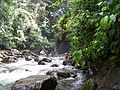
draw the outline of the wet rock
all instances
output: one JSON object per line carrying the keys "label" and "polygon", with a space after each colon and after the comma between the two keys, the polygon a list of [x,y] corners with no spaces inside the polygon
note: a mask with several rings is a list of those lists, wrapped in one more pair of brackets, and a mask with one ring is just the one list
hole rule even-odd
{"label": "wet rock", "polygon": [[70,73],[70,74],[72,78],[75,78],[77,75],[77,73],[73,72]]}
{"label": "wet rock", "polygon": [[32,52],[29,50],[23,50],[19,53],[22,55],[28,56],[31,55]]}
{"label": "wet rock", "polygon": [[46,57],[39,55],[41,56],[35,57],[34,56],[34,61],[38,62],[39,61],[47,62],[51,62],[52,60]]}
{"label": "wet rock", "polygon": [[51,67],[58,67],[60,66],[56,64],[52,64],[54,65],[51,65]]}
{"label": "wet rock", "polygon": [[52,75],[52,73],[53,72],[50,71],[46,72],[46,75]]}
{"label": "wet rock", "polygon": [[[32,52],[29,50],[24,50],[22,51],[21,51],[19,55],[21,55],[21,56],[26,58],[27,61],[28,59],[28,61],[32,59],[37,58],[40,56],[38,55],[37,54]],[[38,59],[38,61],[39,61],[39,60]]]}
{"label": "wet rock", "polygon": [[[81,83],[80,78],[80,76],[78,74],[78,77],[72,78],[70,76],[69,80],[68,78],[58,79],[58,84],[56,88],[56,90],[81,90],[82,81]],[[77,82],[76,83],[76,81],[77,81]],[[89,90],[89,89],[88,88],[88,90]]]}
{"label": "wet rock", "polygon": [[11,49],[12,55],[19,55],[20,54],[19,50],[15,49]]}
{"label": "wet rock", "polygon": [[42,61],[47,62],[51,62],[52,60],[44,57],[42,60]]}
{"label": "wet rock", "polygon": [[25,56],[25,60],[28,61],[32,60],[33,59],[31,55],[29,56]]}
{"label": "wet rock", "polygon": [[27,69],[25,69],[25,71],[30,71]]}
{"label": "wet rock", "polygon": [[71,77],[70,76],[70,73],[66,71],[58,71],[57,74],[58,77],[67,78]]}
{"label": "wet rock", "polygon": [[71,70],[59,70],[61,71],[57,71],[57,76],[61,78],[61,77],[64,78],[69,78],[70,77],[75,78],[77,76],[77,72],[76,72],[73,70],[69,71]]}
{"label": "wet rock", "polygon": [[63,56],[62,58],[59,58],[59,60],[64,60]]}
{"label": "wet rock", "polygon": [[71,65],[73,61],[72,56],[71,57],[70,53],[64,53],[64,58],[63,65]]}
{"label": "wet rock", "polygon": [[31,76],[17,81],[15,83],[12,87],[11,90],[55,90],[57,83],[57,81],[55,77],[54,76],[44,75],[33,75],[35,76]]}
{"label": "wet rock", "polygon": [[31,55],[35,57],[38,57],[39,55],[35,53],[31,52]]}
{"label": "wet rock", "polygon": [[1,50],[1,54],[4,56],[2,57],[13,56],[12,52],[8,50],[3,50],[2,52]]}
{"label": "wet rock", "polygon": [[40,61],[39,58],[40,57],[34,57],[34,61],[36,62]]}
{"label": "wet rock", "polygon": [[77,71],[76,70],[68,69],[62,68],[64,69],[50,71],[47,72],[46,75],[52,75],[58,78],[59,79],[69,78],[70,77],[75,78],[77,75]]}
{"label": "wet rock", "polygon": [[16,62],[17,61],[17,57],[13,56],[11,56],[9,60],[11,62]]}
{"label": "wet rock", "polygon": [[71,61],[69,60],[65,60],[64,62],[63,60],[63,65],[71,65]]}
{"label": "wet rock", "polygon": [[8,57],[3,57],[1,62],[6,63],[16,62],[17,60],[17,58],[13,56],[6,56]]}
{"label": "wet rock", "polygon": [[53,75],[57,72],[55,71],[49,71],[45,74],[48,75]]}
{"label": "wet rock", "polygon": [[32,51],[28,50],[22,50],[20,53],[20,54],[25,55],[26,53],[30,53]]}
{"label": "wet rock", "polygon": [[47,56],[53,56],[55,54],[54,49],[55,48],[44,48],[40,53],[40,55]]}
{"label": "wet rock", "polygon": [[120,85],[114,85],[112,88],[112,90],[120,90]]}
{"label": "wet rock", "polygon": [[40,60],[39,62],[38,60],[38,65],[45,65],[45,63],[44,62]]}
{"label": "wet rock", "polygon": [[82,90],[97,90],[98,86],[97,82],[92,78],[88,80],[87,80],[82,88]]}
{"label": "wet rock", "polygon": [[2,57],[1,59],[0,57],[0,64],[3,60]]}
{"label": "wet rock", "polygon": [[[61,79],[63,80],[58,80],[58,84],[56,88],[56,90],[82,90],[80,89],[81,83],[80,85],[76,85],[74,84],[74,80],[72,79]],[[88,88],[88,90],[89,90],[89,89]]]}
{"label": "wet rock", "polygon": [[0,52],[0,58],[3,58],[3,56]]}
{"label": "wet rock", "polygon": [[2,59],[4,57],[8,57],[7,56],[2,50],[1,53],[3,55]]}
{"label": "wet rock", "polygon": [[40,50],[40,55],[47,56],[46,52],[43,50],[41,52]]}
{"label": "wet rock", "polygon": [[38,55],[40,55],[40,50],[33,50],[32,52]]}
{"label": "wet rock", "polygon": [[57,71],[55,70],[51,71],[46,72],[46,75],[51,75],[56,77],[57,78],[58,78],[57,73]]}
{"label": "wet rock", "polygon": [[64,53],[64,58],[65,60],[69,60],[69,58],[70,54],[68,53]]}

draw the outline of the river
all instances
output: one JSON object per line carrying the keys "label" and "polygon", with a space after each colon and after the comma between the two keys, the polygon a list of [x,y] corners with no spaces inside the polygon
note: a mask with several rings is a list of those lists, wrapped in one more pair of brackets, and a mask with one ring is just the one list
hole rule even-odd
{"label": "river", "polygon": [[[4,64],[6,63],[1,63],[0,66],[0,90],[10,90],[10,88],[15,81],[21,79],[21,78],[25,78],[32,75],[46,75],[46,72],[55,70],[68,69],[75,69],[74,67],[69,65],[65,66],[62,64],[64,60],[64,57],[63,56],[60,56],[56,57],[50,57],[48,58],[52,60],[52,62],[45,62],[45,65],[38,65],[38,62],[33,61],[35,60],[27,61],[23,58],[18,58],[20,59],[16,62],[14,63]],[[66,85],[66,86],[60,90],[79,90],[81,83],[82,85],[83,80],[83,76],[80,70],[78,70],[77,73],[77,77],[73,78],[69,77],[71,78],[67,78],[63,80],[68,82],[72,80],[74,82],[67,84]],[[52,65],[55,64],[59,65],[59,67],[51,67],[51,65]],[[72,88],[70,86],[71,84]]]}

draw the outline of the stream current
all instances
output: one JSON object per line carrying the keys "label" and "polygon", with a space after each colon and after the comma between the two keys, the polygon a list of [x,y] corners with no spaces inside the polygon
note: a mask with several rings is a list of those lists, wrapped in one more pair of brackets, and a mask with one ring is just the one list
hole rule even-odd
{"label": "stream current", "polygon": [[[76,69],[72,66],[68,66],[70,65],[65,66],[62,64],[64,60],[65,59],[61,56],[57,57],[48,57],[53,61],[51,62],[45,62],[45,65],[38,65],[38,62],[33,61],[35,60],[27,61],[23,58],[18,58],[20,59],[16,62],[14,63],[4,64],[6,63],[1,63],[0,66],[0,90],[10,90],[10,88],[15,81],[20,79],[25,78],[32,75],[46,75],[46,72],[55,70],[59,70],[64,68],[69,69]],[[83,81],[83,76],[82,74],[78,69],[77,76],[76,78],[71,78],[71,77],[69,78],[63,79],[69,83],[69,81],[75,81],[73,82],[72,83],[67,85],[66,83],[65,88],[61,89],[62,90],[80,90],[79,88]],[[55,64],[59,65],[59,67],[49,67],[52,65]],[[71,86],[71,87],[68,86],[72,85]]]}

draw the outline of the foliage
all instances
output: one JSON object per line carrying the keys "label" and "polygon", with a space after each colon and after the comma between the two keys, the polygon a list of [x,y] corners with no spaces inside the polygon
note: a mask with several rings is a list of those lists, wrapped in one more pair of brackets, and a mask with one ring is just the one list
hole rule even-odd
{"label": "foliage", "polygon": [[41,49],[45,47],[49,47],[53,45],[53,44],[49,42],[47,38],[42,36],[42,28],[40,27],[47,27],[44,24],[44,18],[46,17],[47,13],[46,9],[45,11],[46,3],[42,2],[31,2],[26,0],[22,1],[16,0],[2,0],[0,4],[0,33],[0,43],[5,43],[7,45],[12,48],[25,49],[25,48],[30,49]]}
{"label": "foliage", "polygon": [[[60,18],[55,26],[60,30],[60,33],[67,32],[69,32],[68,37],[69,41],[70,39],[71,49],[71,53],[73,53],[73,58],[74,56],[75,61],[80,62],[82,56],[85,56],[87,60],[98,62],[98,61],[103,59],[104,58],[109,58],[113,56],[117,57],[117,62],[119,62],[120,58],[118,54],[120,53],[120,43],[119,45],[120,37],[120,33],[118,36],[119,30],[119,25],[115,23],[116,19],[116,15],[119,13],[120,9],[120,1],[118,0],[71,0],[70,3],[70,5],[67,13]],[[85,62],[87,61],[85,60],[84,60]],[[82,53],[77,53],[80,52]]]}

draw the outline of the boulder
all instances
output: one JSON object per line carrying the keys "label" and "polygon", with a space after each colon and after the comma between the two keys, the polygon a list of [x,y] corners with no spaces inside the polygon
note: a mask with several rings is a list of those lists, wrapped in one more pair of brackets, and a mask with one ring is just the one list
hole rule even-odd
{"label": "boulder", "polygon": [[31,55],[29,56],[25,56],[25,60],[28,61],[32,60],[33,59]]}
{"label": "boulder", "polygon": [[97,82],[92,78],[90,78],[90,79],[86,81],[82,88],[82,90],[97,90],[98,86]]}
{"label": "boulder", "polygon": [[45,73],[47,74],[45,75],[49,75],[56,76],[56,72],[58,71],[49,71]]}
{"label": "boulder", "polygon": [[3,60],[0,56],[0,64]]}
{"label": "boulder", "polygon": [[38,55],[34,53],[29,50],[23,50],[19,53],[22,55],[28,56],[32,55],[33,56],[38,56]]}
{"label": "boulder", "polygon": [[17,58],[13,56],[6,56],[8,57],[3,57],[1,62],[6,63],[16,62],[17,60]]}
{"label": "boulder", "polygon": [[15,49],[11,49],[12,56],[13,55],[19,55],[20,51],[19,53],[19,50]]}
{"label": "boulder", "polygon": [[57,81],[55,77],[54,76],[46,75],[32,75],[34,76],[30,76],[26,78],[21,79],[15,82],[12,87],[11,90],[55,90],[57,83]]}
{"label": "boulder", "polygon": [[112,88],[112,90],[120,90],[120,85],[114,85]]}
{"label": "boulder", "polygon": [[71,77],[70,76],[70,73],[66,71],[58,71],[57,74],[58,77],[67,78]]}
{"label": "boulder", "polygon": [[51,62],[52,60],[46,57],[40,56],[36,57],[34,57],[34,61],[38,62],[42,62],[40,61],[45,62]]}
{"label": "boulder", "polygon": [[46,52],[44,51],[46,50],[42,50],[41,52],[40,50],[40,55],[47,56]]}
{"label": "boulder", "polygon": [[1,52],[0,54],[0,58],[3,58],[3,56]]}
{"label": "boulder", "polygon": [[80,88],[81,84],[80,85],[76,85],[74,83],[76,82],[72,79],[61,79],[63,80],[58,80],[58,85],[56,86],[56,90],[81,90],[81,86]]}
{"label": "boulder", "polygon": [[42,61],[47,62],[51,62],[52,60],[44,57],[43,59],[42,57]]}
{"label": "boulder", "polygon": [[31,53],[31,51],[29,50],[24,50],[20,51],[20,54],[23,55],[27,55]]}
{"label": "boulder", "polygon": [[60,58],[58,59],[60,60],[64,60],[64,58],[62,57]]}
{"label": "boulder", "polygon": [[75,78],[77,75],[77,71],[76,70],[68,69],[68,70],[64,68],[63,69],[50,71],[47,72],[46,75],[51,75],[56,77],[60,80],[61,79],[69,78],[70,77]]}
{"label": "boulder", "polygon": [[77,75],[77,70],[73,68],[64,68],[58,71],[57,72],[57,76],[59,77],[68,78],[70,77],[75,78]]}
{"label": "boulder", "polygon": [[38,61],[51,62],[52,60],[46,57],[39,55],[41,56],[35,57],[34,56],[34,61],[38,62]]}
{"label": "boulder", "polygon": [[58,64],[55,64],[51,65],[51,67],[59,67],[59,65]]}
{"label": "boulder", "polygon": [[8,50],[3,50],[0,52],[3,56],[4,57],[9,56],[13,56],[12,52]]}
{"label": "boulder", "polygon": [[63,60],[63,65],[71,65],[71,61],[69,60],[65,60],[64,62]]}
{"label": "boulder", "polygon": [[34,61],[36,62],[40,61],[39,58],[40,57],[34,57]]}
{"label": "boulder", "polygon": [[39,62],[38,60],[38,65],[45,65],[45,63],[44,62],[40,60]]}
{"label": "boulder", "polygon": [[68,80],[68,78],[62,78],[58,79],[58,84],[56,88],[56,90],[81,90],[81,87],[82,83],[80,77],[78,76],[79,77],[71,78],[71,76]]}
{"label": "boulder", "polygon": [[50,75],[56,77],[57,81],[58,80],[57,71],[55,70],[50,71],[46,72],[46,75]]}
{"label": "boulder", "polygon": [[64,58],[63,65],[71,65],[73,61],[72,56],[71,57],[70,53],[64,53]]}

